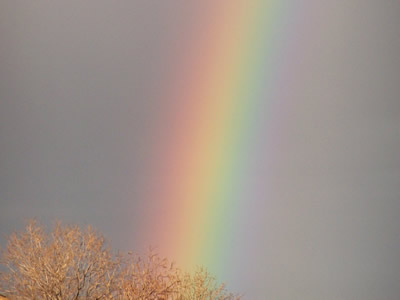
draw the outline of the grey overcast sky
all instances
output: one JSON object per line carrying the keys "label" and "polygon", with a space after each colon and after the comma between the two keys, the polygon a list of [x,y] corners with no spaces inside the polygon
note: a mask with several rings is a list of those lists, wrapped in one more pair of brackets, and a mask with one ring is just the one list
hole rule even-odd
{"label": "grey overcast sky", "polygon": [[[302,0],[288,1],[285,6],[293,8],[303,29],[296,31],[287,43],[298,49],[288,67],[293,84],[284,93],[286,104],[279,121],[279,138],[277,144],[261,143],[255,152],[253,176],[262,184],[267,177],[269,189],[260,195],[248,190],[250,212],[266,211],[255,229],[244,223],[242,228],[248,247],[232,249],[233,261],[226,279],[229,289],[245,293],[250,300],[277,299],[400,299],[400,1],[344,0]],[[143,251],[147,239],[140,229],[146,218],[152,218],[142,202],[156,200],[147,198],[157,177],[151,164],[157,142],[166,126],[168,102],[162,97],[173,71],[174,54],[190,30],[194,18],[199,21],[208,8],[197,1],[170,0],[164,1],[147,0],[29,1],[1,0],[0,9],[0,243],[5,246],[5,235],[23,227],[25,219],[36,217],[48,225],[56,218],[69,222],[94,225],[108,236],[116,248]],[[268,147],[275,147],[276,160],[271,163],[263,159]]]}

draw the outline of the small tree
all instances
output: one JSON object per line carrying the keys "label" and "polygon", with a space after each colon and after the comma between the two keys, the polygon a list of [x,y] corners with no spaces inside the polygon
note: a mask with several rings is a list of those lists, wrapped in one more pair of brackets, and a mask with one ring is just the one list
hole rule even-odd
{"label": "small tree", "polygon": [[111,299],[116,292],[116,281],[120,265],[118,259],[113,257],[102,236],[98,234],[89,226],[85,231],[81,231],[78,226],[62,226],[58,222],[51,234],[46,234],[42,226],[31,220],[25,231],[19,234],[15,233],[10,236],[7,247],[3,252],[2,263],[10,272],[0,274],[1,291],[15,299],[59,300],[96,299]]}
{"label": "small tree", "polygon": [[218,285],[215,278],[204,268],[198,268],[193,274],[187,273],[182,274],[179,286],[177,296],[173,299],[182,300],[239,300],[240,297],[231,293],[227,292],[224,284]]}

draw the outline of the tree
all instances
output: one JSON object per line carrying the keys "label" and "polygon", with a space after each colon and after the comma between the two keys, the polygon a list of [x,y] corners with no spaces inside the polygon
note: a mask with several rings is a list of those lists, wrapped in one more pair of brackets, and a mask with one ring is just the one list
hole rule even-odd
{"label": "tree", "polygon": [[199,268],[192,274],[184,272],[177,268],[165,258],[160,258],[160,256],[150,250],[148,255],[144,259],[139,256],[132,256],[123,272],[124,273],[120,288],[122,299],[133,300],[159,300],[163,299],[174,300],[238,300],[241,298],[226,291],[224,284],[218,285],[215,278],[203,268]]}
{"label": "tree", "polygon": [[121,299],[132,300],[145,300],[172,299],[173,294],[177,291],[181,283],[179,271],[175,266],[166,259],[162,259],[159,255],[150,250],[147,256],[143,258],[137,255],[130,255],[128,261],[123,269],[120,283]]}
{"label": "tree", "polygon": [[8,271],[0,273],[0,292],[15,300],[98,300],[102,299],[133,300],[234,300],[239,298],[225,291],[224,285],[217,285],[215,279],[204,269],[200,269],[192,275],[181,271],[166,259],[151,251],[143,258],[137,255],[129,254],[124,255],[113,253],[103,237],[89,226],[83,231],[77,226],[65,226],[58,222],[51,233],[46,233],[43,226],[34,221],[30,221],[24,232],[11,234],[6,248],[2,253],[1,262]]}
{"label": "tree", "polygon": [[52,233],[48,234],[44,231],[43,226],[39,225],[35,221],[31,221],[26,227],[26,231],[19,234],[15,233],[10,236],[7,247],[3,254],[1,263],[5,265],[9,272],[1,274],[0,280],[3,293],[18,299],[74,300],[75,299],[110,299],[117,293],[116,282],[120,265],[118,259],[113,257],[102,236],[96,233],[90,226],[82,232],[78,226],[62,226],[61,223],[57,223]]}
{"label": "tree", "polygon": [[240,297],[231,293],[227,292],[224,284],[218,285],[215,278],[204,268],[200,267],[193,273],[195,274],[186,273],[181,276],[181,280],[178,289],[178,293],[177,300],[239,300]]}

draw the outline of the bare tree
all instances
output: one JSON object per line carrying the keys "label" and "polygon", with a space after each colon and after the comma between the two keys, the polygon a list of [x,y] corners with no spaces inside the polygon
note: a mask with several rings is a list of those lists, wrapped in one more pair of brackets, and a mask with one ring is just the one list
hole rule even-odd
{"label": "bare tree", "polygon": [[172,263],[169,263],[167,259],[161,257],[152,251],[150,250],[147,256],[143,258],[139,256],[131,254],[123,270],[120,283],[121,299],[132,300],[146,300],[171,299],[173,293],[177,291],[181,281],[178,269],[176,269]]}
{"label": "bare tree", "polygon": [[192,275],[182,272],[166,259],[150,251],[148,255],[143,258],[137,255],[115,255],[107,245],[103,236],[99,234],[89,226],[83,231],[77,226],[65,226],[58,222],[51,233],[46,233],[43,226],[34,221],[30,221],[24,232],[11,234],[6,248],[2,253],[1,262],[8,271],[0,273],[0,293],[6,294],[9,299],[22,300],[107,300],[111,299],[124,300],[236,300],[240,298],[227,292],[224,285],[217,285],[215,279],[204,269],[200,269]]}
{"label": "bare tree", "polygon": [[148,255],[143,259],[139,256],[131,256],[123,272],[122,280],[120,282],[121,299],[134,300],[239,300],[240,297],[226,291],[224,283],[219,285],[214,277],[204,268],[199,268],[192,274],[184,272],[177,268],[166,259],[150,251]]}
{"label": "bare tree", "polygon": [[58,222],[51,234],[46,234],[43,227],[32,220],[26,228],[25,232],[12,234],[9,239],[7,247],[3,252],[2,263],[9,271],[0,275],[1,291],[14,299],[60,300],[97,299],[111,299],[116,292],[116,280],[118,276],[119,260],[113,257],[110,250],[106,246],[104,238],[89,227],[85,231],[81,231],[78,226],[62,226]]}
{"label": "bare tree", "polygon": [[240,296],[227,292],[225,288],[225,284],[218,284],[215,278],[204,268],[200,267],[193,274],[185,273],[180,275],[180,283],[178,287],[178,293],[174,296],[173,300],[239,300]]}

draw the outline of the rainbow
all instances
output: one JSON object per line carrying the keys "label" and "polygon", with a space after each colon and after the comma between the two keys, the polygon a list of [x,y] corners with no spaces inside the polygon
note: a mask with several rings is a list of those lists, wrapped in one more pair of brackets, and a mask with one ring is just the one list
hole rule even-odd
{"label": "rainbow", "polygon": [[171,105],[169,111],[168,134],[158,147],[155,165],[161,180],[155,183],[157,212],[148,226],[148,233],[161,252],[179,262],[180,266],[189,269],[196,265],[204,265],[221,278],[229,261],[229,249],[236,247],[234,237],[240,225],[235,220],[246,208],[246,199],[242,189],[246,181],[246,170],[252,148],[257,141],[257,133],[272,129],[272,113],[278,104],[275,86],[280,68],[276,63],[280,51],[281,19],[284,1],[269,0],[230,0],[226,1],[215,1],[207,7],[208,15],[202,17],[201,26],[193,26],[183,50],[175,59],[175,71],[171,74],[172,82],[165,96]]}

